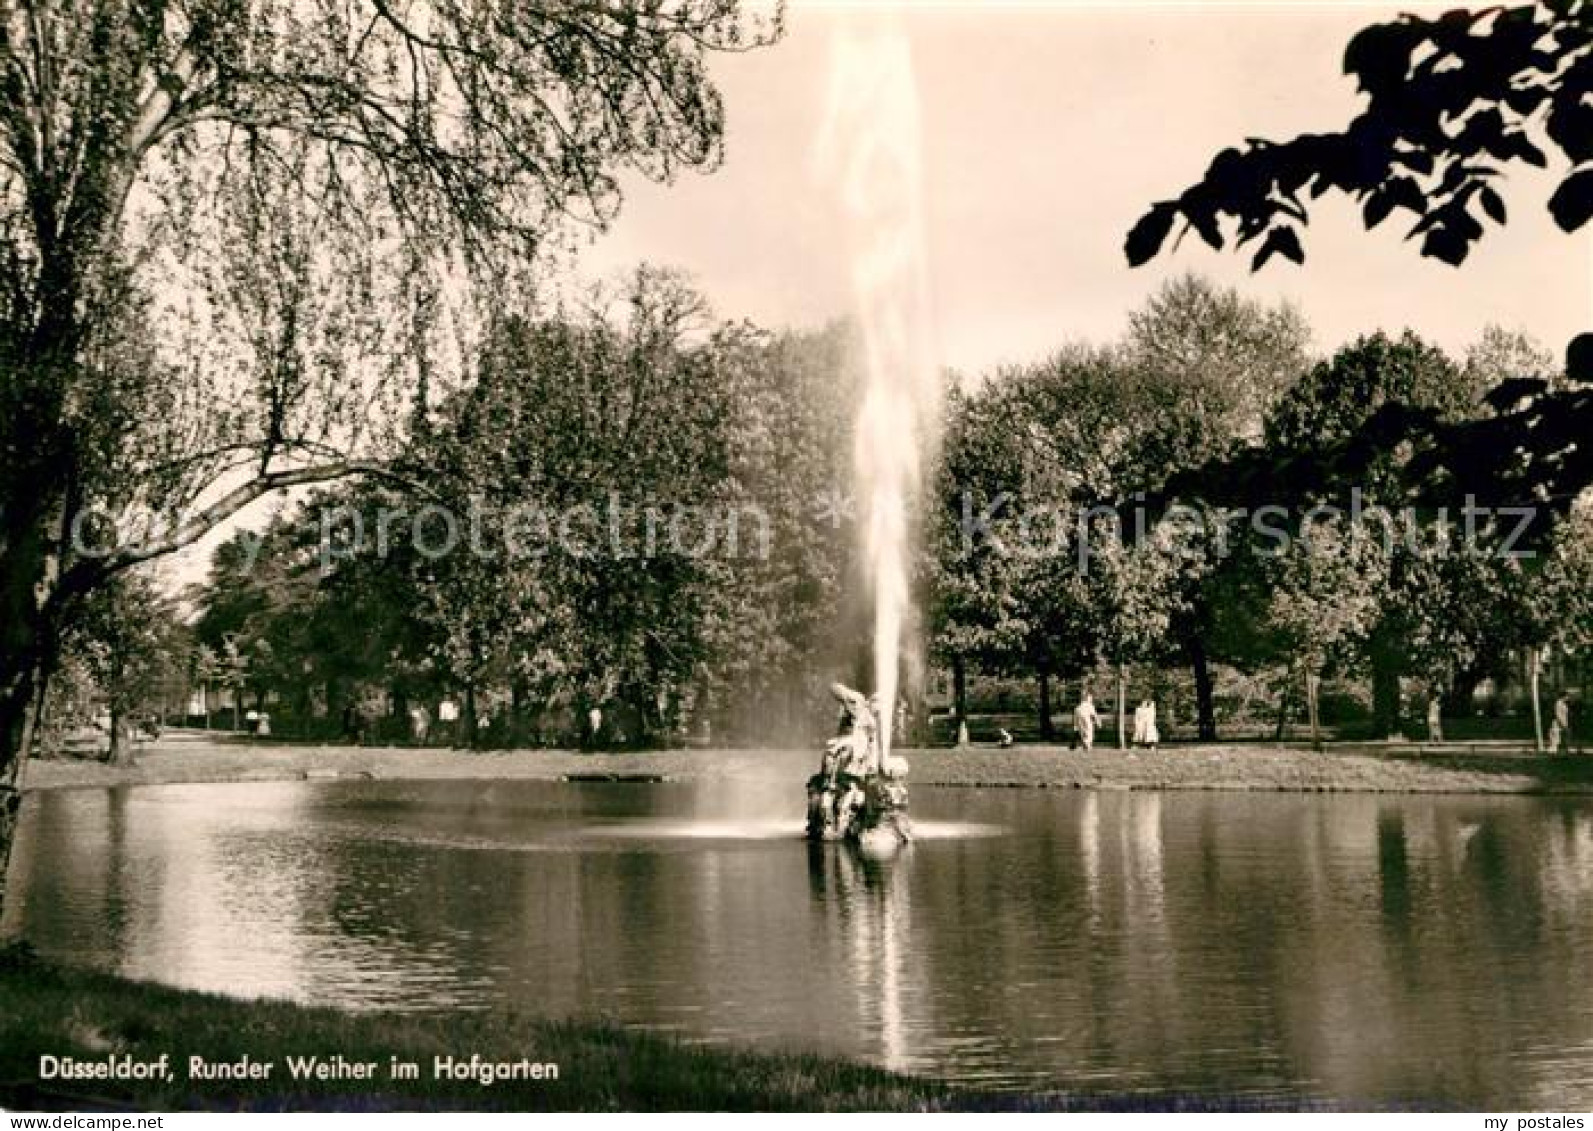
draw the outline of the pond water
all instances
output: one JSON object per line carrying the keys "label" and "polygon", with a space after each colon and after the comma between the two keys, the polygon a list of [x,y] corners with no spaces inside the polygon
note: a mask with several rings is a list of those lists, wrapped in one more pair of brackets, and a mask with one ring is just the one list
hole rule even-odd
{"label": "pond water", "polygon": [[475,1009],[506,1005],[552,1017],[597,1016],[713,1043],[819,1050],[989,1088],[1308,1097],[1346,1104],[1585,1110],[1593,1105],[1593,805],[1571,799],[914,789],[919,841],[906,856],[882,866],[800,840],[800,776],[780,773],[661,785],[474,782],[188,785],[45,793],[28,797],[1,934],[24,935],[47,956],[188,987],[370,1009]]}

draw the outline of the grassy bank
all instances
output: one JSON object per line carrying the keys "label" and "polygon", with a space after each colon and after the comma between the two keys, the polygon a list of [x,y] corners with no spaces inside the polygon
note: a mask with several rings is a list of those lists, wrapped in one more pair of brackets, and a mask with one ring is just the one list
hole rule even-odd
{"label": "grassy bank", "polygon": [[[713,1109],[746,1110],[919,1110],[946,1107],[958,1097],[947,1087],[812,1054],[767,1055],[707,1049],[604,1025],[545,1022],[507,1014],[402,1015],[349,1014],[271,1002],[244,1002],[46,965],[11,954],[0,969],[0,1106],[37,1109],[254,1110],[352,1109],[593,1110]],[[173,1081],[40,1081],[40,1055],[98,1060],[129,1055],[135,1062],[152,1062],[168,1053]],[[557,1065],[558,1079],[480,1082],[433,1079],[433,1057],[469,1059],[474,1053],[491,1062],[550,1062]],[[295,1081],[287,1057],[335,1056],[378,1065],[371,1081]],[[269,1080],[189,1080],[189,1055],[215,1063],[250,1061],[274,1065]],[[419,1081],[393,1081],[387,1069],[392,1057],[421,1065]]]}
{"label": "grassy bank", "polygon": [[[1319,753],[1297,745],[1209,744],[1164,747],[1156,751],[1124,751],[1100,747],[1088,752],[1049,745],[908,750],[913,784],[1111,789],[1180,789],[1493,793],[1593,793],[1593,757],[1548,758],[1509,744],[1455,743],[1440,747],[1379,743],[1334,745]],[[544,750],[473,752],[439,749],[254,744],[192,733],[171,736],[143,750],[134,766],[115,766],[84,759],[36,759],[26,766],[23,788],[40,789],[214,781],[291,780],[300,778],[542,780],[601,777],[675,781],[780,774],[799,782],[817,761],[815,752],[724,749],[592,754]]]}
{"label": "grassy bank", "polygon": [[[235,1000],[50,965],[14,945],[0,950],[0,1108],[51,1111],[333,1110],[626,1111],[689,1110],[767,1111],[1232,1111],[1329,1110],[1335,1105],[1319,1098],[1152,1091],[1110,1092],[982,1093],[838,1059],[803,1053],[760,1053],[708,1048],[605,1024],[543,1021],[509,1013],[352,1014],[279,1002]],[[166,1053],[174,1077],[171,1081],[40,1081],[40,1056],[151,1064]],[[471,1058],[494,1062],[528,1061],[557,1064],[557,1079],[491,1083],[433,1079],[434,1057]],[[375,1065],[369,1082],[294,1081],[287,1058],[340,1055],[348,1061]],[[190,1055],[215,1063],[273,1064],[270,1079],[189,1080]],[[420,1080],[395,1082],[387,1068],[394,1057],[420,1066]]]}
{"label": "grassy bank", "polygon": [[912,761],[914,783],[965,786],[1015,786],[1087,789],[1433,793],[1593,794],[1593,757],[1546,757],[1514,748],[1485,744],[1432,747],[1380,743],[1331,745],[1322,751],[1266,744],[1172,746],[1152,751],[1097,748],[1089,752],[1053,747],[1000,750],[927,751]]}

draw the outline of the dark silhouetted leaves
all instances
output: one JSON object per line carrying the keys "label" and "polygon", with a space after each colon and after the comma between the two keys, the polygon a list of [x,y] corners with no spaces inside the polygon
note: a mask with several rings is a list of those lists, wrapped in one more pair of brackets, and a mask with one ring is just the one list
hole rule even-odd
{"label": "dark silhouetted leaves", "polygon": [[1574,173],[1561,184],[1550,199],[1549,208],[1558,225],[1567,232],[1575,231],[1583,225],[1593,213],[1593,168],[1587,168]]}
{"label": "dark silhouetted leaves", "polygon": [[1298,264],[1304,264],[1304,252],[1296,232],[1290,227],[1276,227],[1269,232],[1262,246],[1252,261],[1252,269],[1259,269],[1273,254],[1280,254]]}
{"label": "dark silhouetted leaves", "polygon": [[1135,225],[1127,237],[1125,249],[1130,264],[1137,267],[1149,261],[1161,248],[1178,213],[1177,205],[1171,202],[1161,202],[1149,210]]}
{"label": "dark silhouetted leaves", "polygon": [[[1277,254],[1296,259],[1271,233],[1305,221],[1302,193],[1314,200],[1333,189],[1360,200],[1364,224],[1374,228],[1402,206],[1422,219],[1416,229],[1422,254],[1458,266],[1485,230],[1469,209],[1472,196],[1491,220],[1503,225],[1508,212],[1498,192],[1483,183],[1517,162],[1544,168],[1549,162],[1541,141],[1553,142],[1575,165],[1593,159],[1593,52],[1593,3],[1571,0],[1473,11],[1458,9],[1433,19],[1410,16],[1364,29],[1349,42],[1343,64],[1367,98],[1367,107],[1339,133],[1302,135],[1284,143],[1255,139],[1217,154],[1202,180],[1171,203],[1213,247],[1221,247],[1220,222],[1224,216],[1238,220],[1238,245],[1261,241],[1251,261],[1257,269]],[[1586,172],[1577,172],[1562,185],[1551,206],[1563,229],[1579,228],[1593,211]],[[1130,239],[1130,258],[1136,265],[1155,253],[1162,240]],[[1175,218],[1156,212],[1154,230],[1164,236]]]}
{"label": "dark silhouetted leaves", "polygon": [[1593,384],[1593,333],[1584,332],[1575,336],[1567,346],[1566,357],[1566,375],[1571,382]]}
{"label": "dark silhouetted leaves", "polygon": [[1505,205],[1501,197],[1492,188],[1485,186],[1479,191],[1479,198],[1486,214],[1498,224],[1504,224],[1507,219],[1507,213]]}
{"label": "dark silhouetted leaves", "polygon": [[1547,382],[1538,378],[1515,377],[1505,380],[1488,392],[1484,399],[1485,403],[1500,413],[1521,407],[1528,400],[1547,391]]}

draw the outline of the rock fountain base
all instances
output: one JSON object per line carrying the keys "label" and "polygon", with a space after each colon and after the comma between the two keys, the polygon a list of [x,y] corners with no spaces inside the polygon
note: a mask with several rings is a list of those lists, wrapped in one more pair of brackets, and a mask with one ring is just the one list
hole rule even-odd
{"label": "rock fountain base", "polygon": [[877,705],[855,691],[837,683],[830,689],[843,706],[839,736],[827,742],[821,767],[807,782],[807,836],[812,840],[849,842],[868,855],[890,855],[911,842],[905,759],[883,755],[879,736]]}

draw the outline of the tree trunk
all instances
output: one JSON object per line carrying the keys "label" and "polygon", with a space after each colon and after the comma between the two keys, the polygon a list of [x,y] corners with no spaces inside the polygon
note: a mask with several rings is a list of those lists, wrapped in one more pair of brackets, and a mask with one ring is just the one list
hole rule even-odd
{"label": "tree trunk", "polygon": [[133,745],[129,740],[128,728],[124,713],[118,709],[112,709],[110,716],[110,742],[107,759],[110,764],[120,766],[131,765],[135,762]]}
{"label": "tree trunk", "polygon": [[8,869],[11,849],[19,816],[22,797],[20,790],[10,785],[0,785],[0,908],[4,908],[6,891],[6,876]]}
{"label": "tree trunk", "polygon": [[0,670],[0,679],[4,680],[0,694],[0,912],[4,909],[6,879],[21,802],[21,793],[17,786],[23,765],[31,751],[38,715],[46,681],[37,664],[17,656],[0,658],[0,664],[13,670]]}
{"label": "tree trunk", "polygon": [[1286,678],[1281,691],[1274,740],[1280,743],[1285,740],[1287,734],[1292,701],[1293,682],[1292,678]]}
{"label": "tree trunk", "polygon": [[1190,641],[1189,656],[1193,677],[1197,708],[1197,736],[1200,741],[1213,742],[1219,740],[1215,712],[1213,683],[1208,656],[1201,641],[1197,638]]}
{"label": "tree trunk", "polygon": [[1383,647],[1374,647],[1372,651],[1372,671],[1374,722],[1378,738],[1395,738],[1401,736],[1401,699],[1400,674],[1396,656],[1388,649]]}
{"label": "tree trunk", "polygon": [[1312,750],[1320,752],[1323,748],[1318,707],[1319,703],[1320,675],[1316,671],[1307,669],[1305,676],[1305,686]]}
{"label": "tree trunk", "polygon": [[1475,692],[1480,679],[1479,672],[1467,670],[1456,673],[1451,686],[1446,692],[1442,706],[1443,714],[1448,717],[1470,719],[1475,711]]}
{"label": "tree trunk", "polygon": [[472,682],[464,687],[464,702],[462,718],[465,732],[465,739],[463,746],[474,749],[478,743],[477,707],[475,686]]}
{"label": "tree trunk", "polygon": [[1535,749],[1541,754],[1545,748],[1545,743],[1542,716],[1540,691],[1542,658],[1542,653],[1536,646],[1528,649],[1527,660],[1527,670],[1534,728]]}
{"label": "tree trunk", "polygon": [[516,742],[524,728],[524,724],[528,715],[529,697],[527,686],[523,680],[517,679],[513,682],[511,689],[511,715],[513,722],[512,732]]}
{"label": "tree trunk", "polygon": [[966,722],[968,709],[966,664],[962,656],[954,656],[952,663],[953,679],[953,692],[954,728],[963,726]]}
{"label": "tree trunk", "polygon": [[1039,673],[1039,695],[1038,714],[1039,736],[1042,741],[1051,741],[1055,737],[1052,716],[1050,673],[1042,668]]}
{"label": "tree trunk", "polygon": [[1116,697],[1117,701],[1116,734],[1117,747],[1121,750],[1127,749],[1127,712],[1126,689],[1126,669],[1124,664],[1118,663],[1116,671]]}

